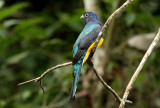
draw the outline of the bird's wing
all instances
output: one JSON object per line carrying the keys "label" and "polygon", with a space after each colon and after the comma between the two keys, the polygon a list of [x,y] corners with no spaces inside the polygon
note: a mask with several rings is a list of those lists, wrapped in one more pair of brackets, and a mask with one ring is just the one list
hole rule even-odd
{"label": "bird's wing", "polygon": [[87,34],[86,34],[82,37],[78,43],[78,50],[72,60],[73,65],[74,64],[81,58],[85,51],[87,51],[90,45],[94,42],[95,42],[96,39],[101,29],[101,26],[97,27],[92,30]]}
{"label": "bird's wing", "polygon": [[75,56],[73,57],[72,62],[74,65],[76,63],[83,54],[85,51],[86,50],[78,50]]}

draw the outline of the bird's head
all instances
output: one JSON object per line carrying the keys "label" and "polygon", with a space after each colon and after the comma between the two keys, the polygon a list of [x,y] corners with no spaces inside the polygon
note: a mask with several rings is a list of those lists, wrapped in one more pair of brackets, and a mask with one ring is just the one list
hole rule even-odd
{"label": "bird's head", "polygon": [[80,17],[86,25],[87,23],[91,22],[94,22],[99,23],[98,17],[97,17],[96,13],[92,12],[86,12]]}

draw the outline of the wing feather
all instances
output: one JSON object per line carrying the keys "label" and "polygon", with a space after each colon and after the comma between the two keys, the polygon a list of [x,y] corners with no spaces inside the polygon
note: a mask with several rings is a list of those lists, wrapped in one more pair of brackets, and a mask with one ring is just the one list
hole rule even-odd
{"label": "wing feather", "polygon": [[75,56],[73,57],[72,62],[74,64],[78,61],[85,51],[86,50],[78,50]]}
{"label": "wing feather", "polygon": [[[88,33],[86,34],[82,37],[81,38],[78,43],[78,50],[72,60],[72,63],[75,64],[82,56],[88,49],[90,45],[94,42],[95,42],[96,39],[102,27],[101,26],[97,26],[99,27],[96,27]],[[75,49],[75,44],[74,47]]]}

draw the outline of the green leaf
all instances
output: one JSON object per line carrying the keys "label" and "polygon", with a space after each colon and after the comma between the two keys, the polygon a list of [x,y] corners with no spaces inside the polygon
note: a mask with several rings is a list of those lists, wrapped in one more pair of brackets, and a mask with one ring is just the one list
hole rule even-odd
{"label": "green leaf", "polygon": [[144,73],[140,73],[135,82],[135,86],[140,90],[143,91],[143,87],[142,84],[147,77],[148,76]]}
{"label": "green leaf", "polygon": [[4,0],[0,0],[0,7],[1,9],[4,5]]}
{"label": "green leaf", "polygon": [[24,100],[28,99],[31,95],[31,92],[29,90],[25,90],[27,91],[24,91],[22,95],[22,99]]}
{"label": "green leaf", "polygon": [[56,38],[55,39],[43,41],[41,44],[42,47],[45,47],[49,45],[64,45],[65,43],[66,42],[60,39]]}
{"label": "green leaf", "polygon": [[6,60],[6,63],[9,64],[15,64],[19,62],[21,60],[27,56],[28,56],[29,53],[26,51],[27,52],[22,52],[18,54],[12,56]]}
{"label": "green leaf", "polygon": [[19,10],[28,6],[30,4],[26,3],[19,3],[17,4],[16,4],[12,6],[4,8],[1,10],[0,11],[0,21],[6,18],[15,13]]}
{"label": "green leaf", "polygon": [[2,100],[0,102],[0,107],[2,107],[2,108],[7,104],[6,101]]}
{"label": "green leaf", "polygon": [[36,18],[28,19],[27,19],[19,21],[19,23],[14,29],[15,34],[16,32],[16,36],[24,37],[26,39],[42,39],[46,38],[46,30],[42,27],[39,25],[45,21],[45,19],[41,17],[34,17]]}
{"label": "green leaf", "polygon": [[14,25],[18,24],[19,20],[15,19],[8,19],[10,20],[5,20],[4,23],[3,23],[6,28],[10,27]]}
{"label": "green leaf", "polygon": [[116,76],[118,77],[115,77],[114,81],[112,82],[111,86],[117,90],[118,88],[120,90],[121,89],[121,85],[122,83],[120,77]]}
{"label": "green leaf", "polygon": [[135,20],[136,16],[134,13],[130,13],[126,15],[125,19],[128,26],[132,25]]}
{"label": "green leaf", "polygon": [[31,27],[41,23],[45,20],[44,19],[40,17],[36,17],[36,18],[27,19],[19,21],[19,23],[15,28],[15,29],[17,32],[25,29],[28,29],[28,27]]}

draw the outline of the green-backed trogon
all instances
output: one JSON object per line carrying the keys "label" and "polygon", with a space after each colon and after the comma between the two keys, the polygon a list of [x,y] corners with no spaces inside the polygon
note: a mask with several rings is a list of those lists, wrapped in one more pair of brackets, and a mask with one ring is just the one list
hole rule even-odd
{"label": "green-backed trogon", "polygon": [[[80,18],[82,19],[85,24],[85,26],[83,30],[80,34],[75,43],[73,47],[73,57],[72,61],[73,69],[73,81],[71,91],[71,95],[70,99],[71,101],[75,99],[75,94],[79,77],[81,70],[83,64],[85,63],[89,56],[94,45],[94,43],[98,35],[102,28],[102,26],[96,14],[97,13],[91,12],[85,12]],[[97,47],[100,47],[103,42],[104,38],[104,35],[103,35]]]}

